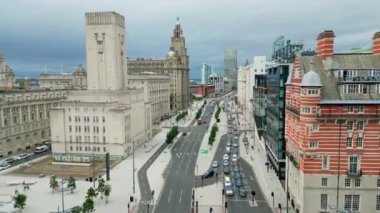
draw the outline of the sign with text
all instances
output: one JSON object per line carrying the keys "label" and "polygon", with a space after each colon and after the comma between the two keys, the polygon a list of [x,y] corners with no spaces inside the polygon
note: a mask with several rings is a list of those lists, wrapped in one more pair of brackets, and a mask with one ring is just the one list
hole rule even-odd
{"label": "sign with text", "polygon": [[63,154],[55,154],[54,157],[54,161],[57,162],[64,162],[81,163],[90,163],[92,159],[91,158],[90,156],[73,155]]}

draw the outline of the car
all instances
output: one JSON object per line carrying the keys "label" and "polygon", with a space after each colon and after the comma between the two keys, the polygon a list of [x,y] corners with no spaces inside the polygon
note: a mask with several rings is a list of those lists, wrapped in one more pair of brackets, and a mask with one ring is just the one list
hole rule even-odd
{"label": "car", "polygon": [[228,154],[226,154],[223,156],[223,160],[228,160],[229,158]]}
{"label": "car", "polygon": [[17,158],[11,157],[5,160],[5,162],[9,164],[13,163],[16,159]]}
{"label": "car", "polygon": [[231,146],[231,142],[229,142],[231,141],[227,142],[227,146],[230,147]]}
{"label": "car", "polygon": [[26,153],[22,153],[24,154],[20,154],[20,155],[16,157],[16,160],[21,160],[26,158],[27,156],[28,158],[28,154]]}
{"label": "car", "polygon": [[8,163],[2,163],[0,166],[0,171],[3,170],[7,169],[8,168],[12,166]]}
{"label": "car", "polygon": [[217,168],[218,166],[218,162],[217,161],[213,161],[212,166],[213,168]]}
{"label": "car", "polygon": [[228,166],[224,166],[223,170],[224,174],[229,174],[230,172],[230,170]]}
{"label": "car", "polygon": [[239,196],[242,197],[246,197],[247,195],[247,193],[244,187],[240,187],[239,192]]}
{"label": "car", "polygon": [[36,149],[34,151],[35,155],[36,154],[42,153],[48,151],[48,149],[49,149],[47,145],[41,145],[43,146],[36,147]]}
{"label": "car", "polygon": [[238,143],[233,143],[233,147],[236,147],[234,148],[238,147]]}
{"label": "car", "polygon": [[229,154],[231,153],[231,148],[230,147],[226,147],[226,153]]}
{"label": "car", "polygon": [[183,132],[182,135],[185,136],[187,135],[187,132]]}
{"label": "car", "polygon": [[203,173],[202,178],[206,179],[207,178],[213,177],[214,175],[214,170],[208,170],[204,175]]}
{"label": "car", "polygon": [[224,166],[228,166],[229,164],[228,160],[224,160],[223,166],[224,164]]}
{"label": "car", "polygon": [[227,196],[233,196],[234,193],[232,187],[230,186],[225,186],[225,192]]}
{"label": "car", "polygon": [[238,179],[236,179],[235,183],[236,187],[241,187],[242,185],[242,181],[239,177]]}
{"label": "car", "polygon": [[240,173],[238,172],[236,172],[235,175],[235,179],[240,179],[242,177]]}
{"label": "car", "polygon": [[234,138],[236,140],[238,140],[238,136],[236,134]]}
{"label": "car", "polygon": [[232,158],[233,157],[234,158],[238,158],[237,154],[233,154]]}

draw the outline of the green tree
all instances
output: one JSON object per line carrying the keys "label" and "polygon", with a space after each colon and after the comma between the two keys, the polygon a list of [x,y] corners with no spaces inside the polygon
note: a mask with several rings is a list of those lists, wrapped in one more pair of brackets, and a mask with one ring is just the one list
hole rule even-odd
{"label": "green tree", "polygon": [[72,189],[71,190],[71,194],[72,193],[74,192],[72,191],[76,189],[76,181],[74,177],[70,176],[68,180],[68,188]]}
{"label": "green tree", "polygon": [[71,213],[81,213],[82,211],[82,207],[78,206],[75,207],[71,209]]}
{"label": "green tree", "polygon": [[98,181],[98,185],[97,192],[100,193],[101,199],[103,199],[103,197],[105,189],[105,182],[103,178],[100,178]]}
{"label": "green tree", "polygon": [[56,179],[56,175],[54,175],[50,177],[50,188],[52,188],[53,193],[54,191],[58,186],[58,181]]}
{"label": "green tree", "polygon": [[93,199],[93,198],[97,197],[98,193],[96,191],[93,187],[90,187],[87,192],[86,197],[87,198]]}
{"label": "green tree", "polygon": [[26,203],[27,196],[23,194],[17,194],[14,198],[15,203],[14,204],[14,208],[18,208],[20,211],[21,213],[21,210],[25,207]]}
{"label": "green tree", "polygon": [[94,211],[94,202],[90,197],[86,197],[86,199],[82,205],[82,212],[84,213],[88,213]]}
{"label": "green tree", "polygon": [[178,128],[177,126],[173,126],[169,132],[167,134],[166,139],[166,143],[170,144],[178,134],[179,133]]}
{"label": "green tree", "polygon": [[109,184],[105,184],[104,190],[104,194],[106,198],[106,203],[108,203],[108,198],[111,192],[111,185]]}

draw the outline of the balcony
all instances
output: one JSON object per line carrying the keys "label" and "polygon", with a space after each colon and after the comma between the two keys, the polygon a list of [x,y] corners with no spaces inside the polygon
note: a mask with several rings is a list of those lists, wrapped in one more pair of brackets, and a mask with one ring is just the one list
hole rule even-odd
{"label": "balcony", "polygon": [[351,168],[353,169],[348,169],[347,172],[347,176],[352,177],[358,177],[362,176],[362,171],[361,169]]}
{"label": "balcony", "polygon": [[350,118],[351,119],[358,119],[360,118],[368,120],[380,120],[380,114],[379,112],[375,113],[332,113],[329,112],[325,113],[317,113],[316,119],[321,120],[331,120],[346,119]]}
{"label": "balcony", "polygon": [[286,105],[286,109],[298,116],[300,115],[300,111],[299,110],[288,105]]}
{"label": "balcony", "polygon": [[380,76],[356,76],[354,77],[348,76],[346,77],[337,77],[337,81],[340,83],[376,83],[380,82]]}

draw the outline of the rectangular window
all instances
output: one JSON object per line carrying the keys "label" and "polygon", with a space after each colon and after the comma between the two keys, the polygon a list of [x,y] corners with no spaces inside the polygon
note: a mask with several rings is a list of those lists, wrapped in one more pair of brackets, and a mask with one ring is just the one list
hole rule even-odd
{"label": "rectangular window", "polygon": [[364,128],[364,121],[357,121],[357,130],[363,130]]}
{"label": "rectangular window", "polygon": [[354,186],[356,187],[360,187],[361,183],[361,179],[355,179],[354,182]]}
{"label": "rectangular window", "polygon": [[351,179],[347,178],[345,180],[345,187],[351,187]]}
{"label": "rectangular window", "polygon": [[328,186],[328,178],[322,178],[321,181],[321,185],[324,186]]}
{"label": "rectangular window", "polygon": [[377,180],[377,187],[380,188],[380,178],[378,179]]}
{"label": "rectangular window", "polygon": [[327,211],[328,209],[328,194],[321,194],[320,201],[320,209],[324,211]]}
{"label": "rectangular window", "polygon": [[376,210],[380,210],[380,195],[377,195],[376,198]]}
{"label": "rectangular window", "polygon": [[359,114],[360,113],[364,113],[365,110],[363,109],[365,109],[364,106],[359,106],[358,109]]}
{"label": "rectangular window", "polygon": [[350,105],[348,107],[348,113],[353,113],[354,111],[354,106]]}
{"label": "rectangular window", "polygon": [[323,155],[322,158],[322,170],[328,170],[329,168],[329,156],[327,155]]}
{"label": "rectangular window", "polygon": [[309,148],[318,148],[318,142],[309,142]]}
{"label": "rectangular window", "polygon": [[357,140],[356,146],[359,148],[362,148],[363,146],[363,138],[362,137],[358,137]]}
{"label": "rectangular window", "polygon": [[349,172],[353,174],[357,174],[359,171],[359,157],[357,156],[349,156]]}
{"label": "rectangular window", "polygon": [[345,195],[344,208],[344,210],[353,211],[359,211],[360,201],[360,195]]}
{"label": "rectangular window", "polygon": [[353,130],[353,121],[347,121],[347,130]]}
{"label": "rectangular window", "polygon": [[313,124],[312,127],[312,131],[315,132],[319,131],[319,124]]}
{"label": "rectangular window", "polygon": [[303,113],[311,113],[311,109],[308,107],[303,107],[302,110]]}
{"label": "rectangular window", "polygon": [[69,132],[72,132],[72,126],[69,126]]}
{"label": "rectangular window", "polygon": [[69,116],[69,122],[71,122],[71,116]]}
{"label": "rectangular window", "polygon": [[348,148],[352,148],[352,138],[351,137],[347,137],[346,146]]}

